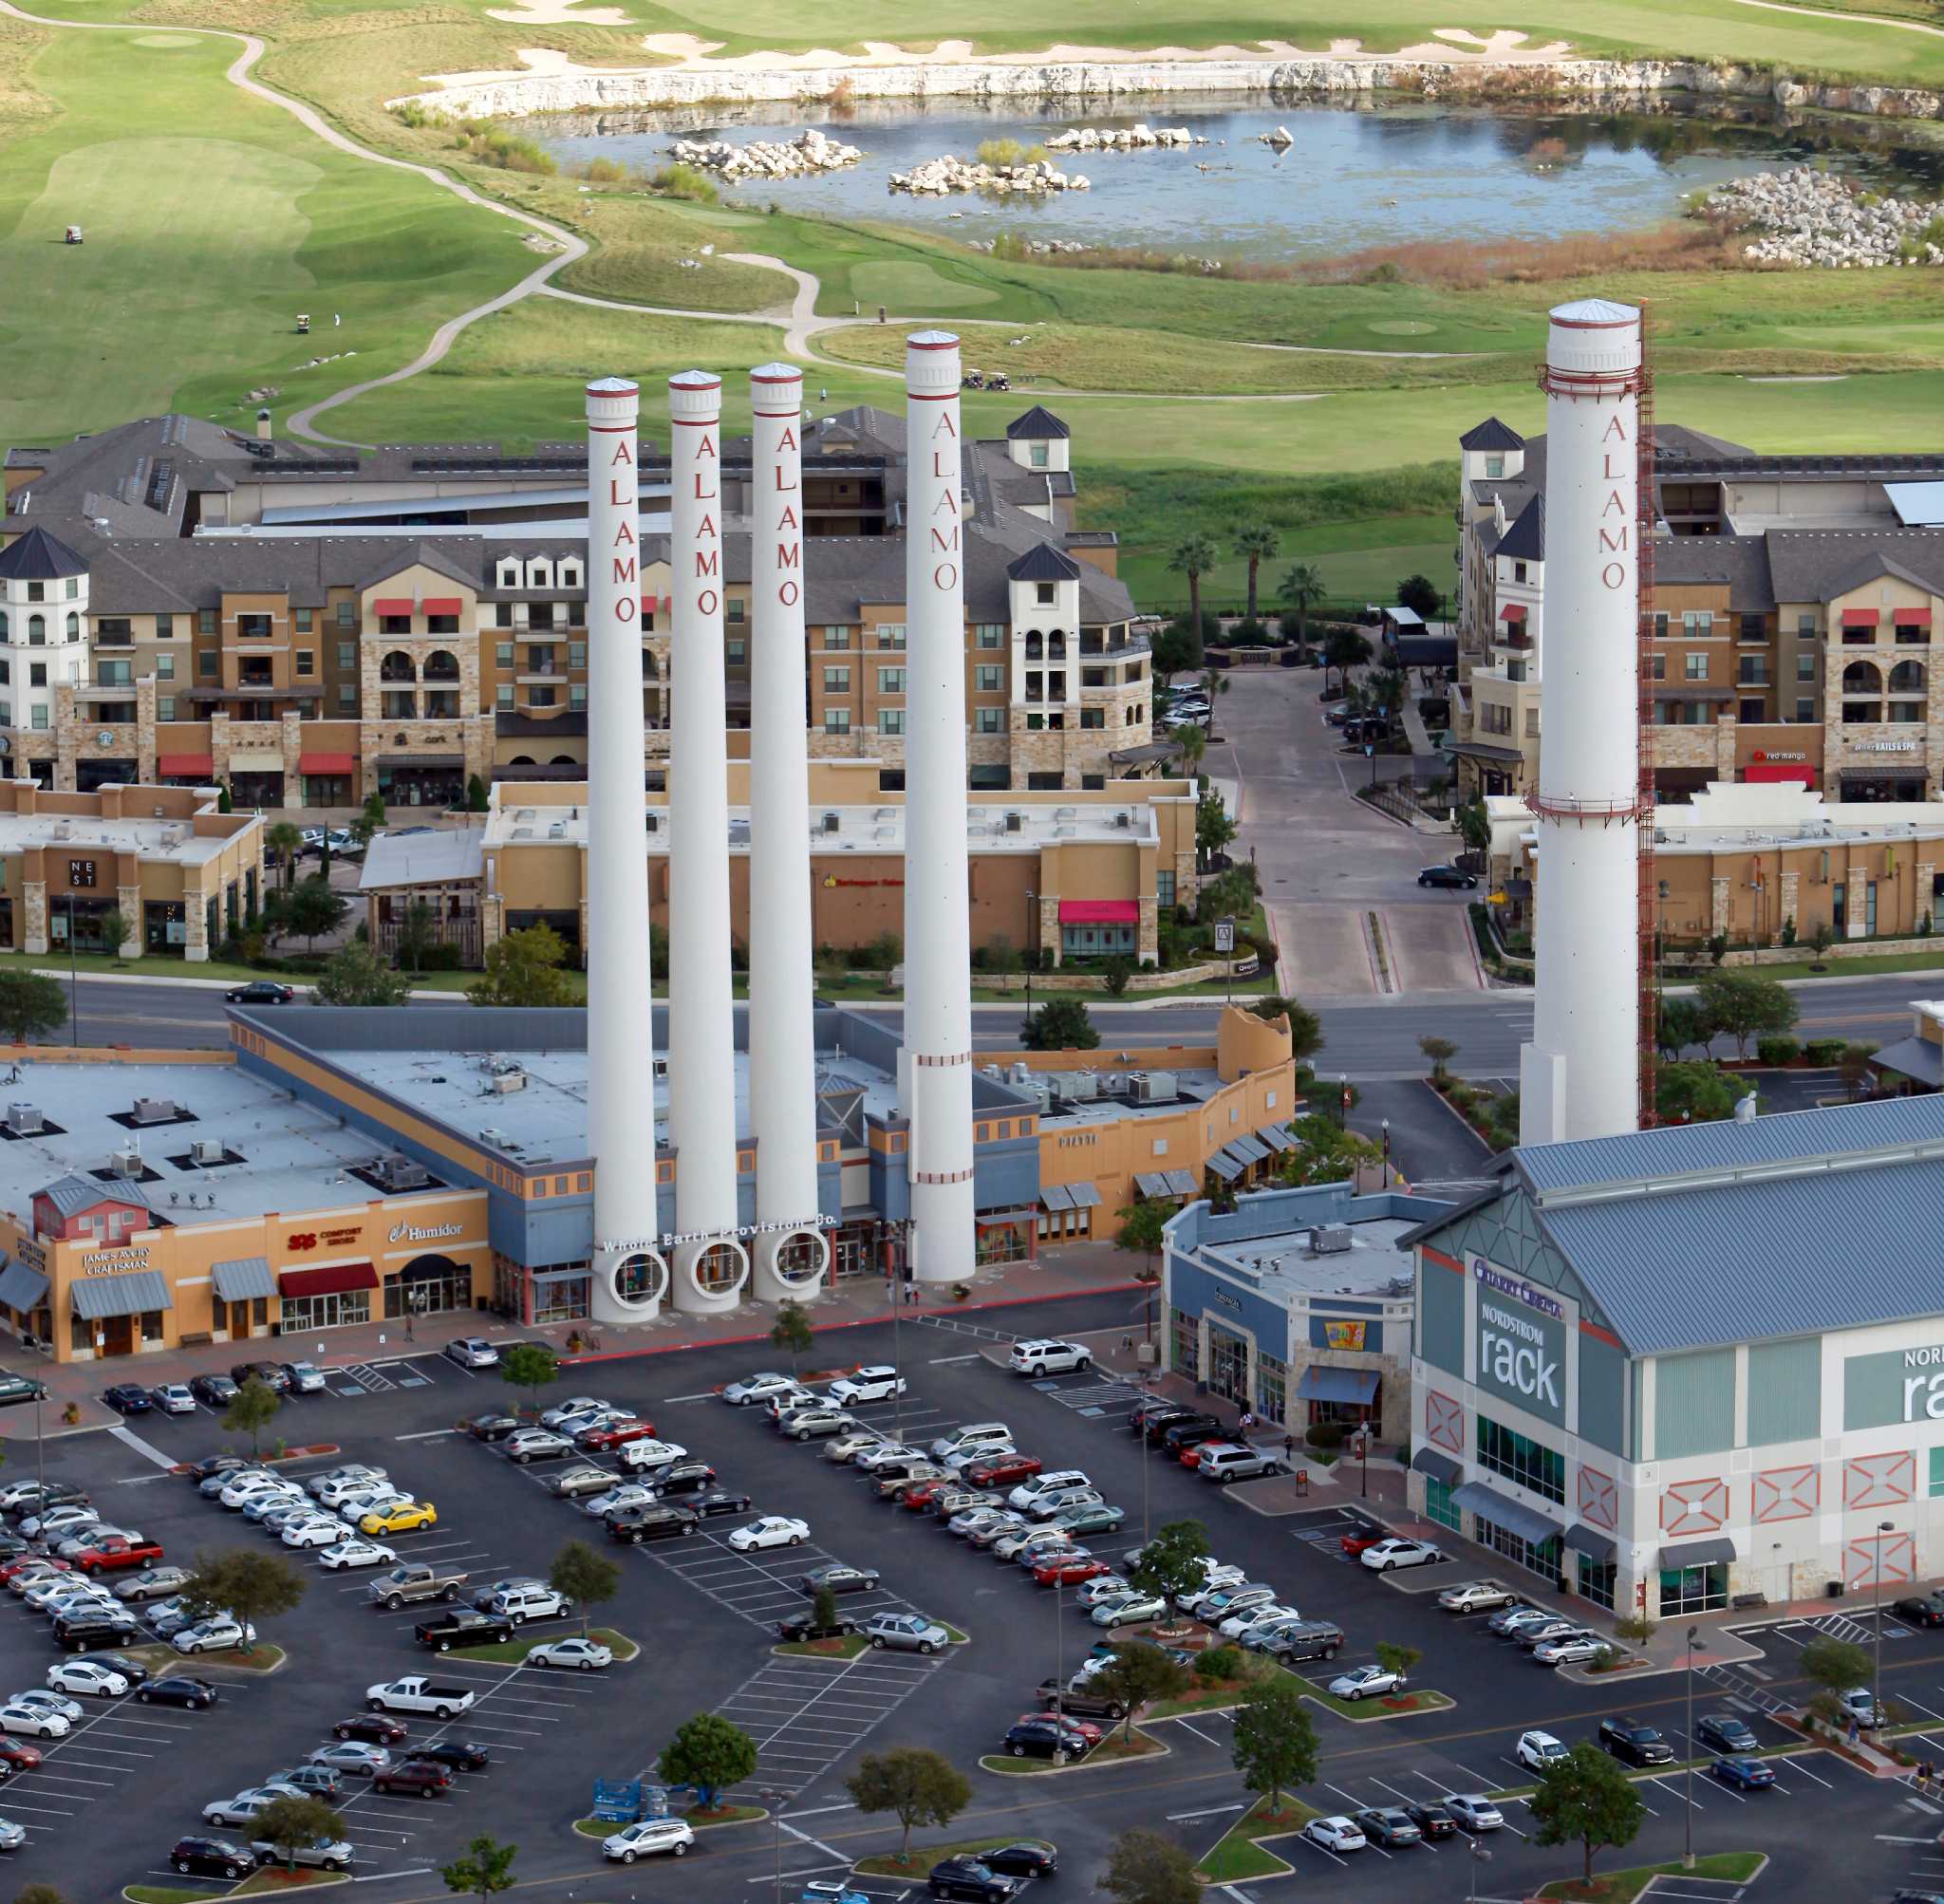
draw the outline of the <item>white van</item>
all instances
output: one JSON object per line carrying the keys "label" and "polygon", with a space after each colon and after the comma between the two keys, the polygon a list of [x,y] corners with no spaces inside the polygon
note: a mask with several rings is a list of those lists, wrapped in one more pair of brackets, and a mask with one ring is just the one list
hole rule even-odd
{"label": "white van", "polygon": [[992,1422],[963,1426],[930,1443],[929,1452],[933,1459],[942,1460],[950,1454],[971,1450],[987,1452],[1013,1447],[1011,1432],[1005,1423]]}
{"label": "white van", "polygon": [[1089,1477],[1081,1469],[1045,1471],[1031,1477],[1012,1489],[1008,1497],[1008,1505],[1017,1510],[1025,1510],[1049,1490],[1092,1485]]}

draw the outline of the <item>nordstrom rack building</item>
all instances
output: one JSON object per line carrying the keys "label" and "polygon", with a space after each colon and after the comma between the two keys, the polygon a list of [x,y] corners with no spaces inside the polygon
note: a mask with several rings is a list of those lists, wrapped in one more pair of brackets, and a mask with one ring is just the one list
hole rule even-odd
{"label": "nordstrom rack building", "polygon": [[1416,1252],[1416,1315],[1411,1373],[1411,1503],[1428,1519],[1481,1540],[1505,1559],[1606,1608],[1667,1618],[1758,1596],[1772,1601],[1891,1589],[1944,1573],[1944,1286],[1932,1236],[1944,1190],[1944,1096],[1925,1096],[1517,1149],[1499,1186],[1422,1223],[1404,1241]]}

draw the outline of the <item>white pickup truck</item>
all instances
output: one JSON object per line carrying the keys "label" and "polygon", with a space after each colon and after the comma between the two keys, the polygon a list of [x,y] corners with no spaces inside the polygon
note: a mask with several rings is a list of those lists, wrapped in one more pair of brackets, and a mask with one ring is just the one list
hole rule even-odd
{"label": "white pickup truck", "polygon": [[400,1713],[428,1714],[444,1721],[469,1709],[475,1703],[475,1692],[460,1685],[441,1684],[424,1675],[410,1675],[368,1687],[364,1702],[368,1710]]}

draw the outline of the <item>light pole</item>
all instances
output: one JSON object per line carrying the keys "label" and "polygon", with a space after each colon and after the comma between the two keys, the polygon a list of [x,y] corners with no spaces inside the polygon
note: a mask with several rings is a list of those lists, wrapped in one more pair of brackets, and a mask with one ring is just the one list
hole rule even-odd
{"label": "light pole", "polygon": [[759,1789],[758,1797],[771,1810],[773,1825],[773,1868],[774,1904],[781,1904],[780,1852],[782,1828],[780,1807],[787,1798],[785,1793],[766,1787]]}
{"label": "light pole", "polygon": [[1339,1073],[1338,1105],[1339,1120],[1339,1129],[1347,1130],[1347,1113],[1349,1107],[1349,1086],[1347,1073]]}
{"label": "light pole", "polygon": [[1872,1701],[1873,1712],[1880,1728],[1883,1719],[1880,1687],[1881,1651],[1880,1590],[1883,1538],[1896,1530],[1893,1522],[1878,1523],[1878,1538],[1875,1544],[1873,1573],[1874,1657]]}
{"label": "light pole", "polygon": [[1022,947],[1022,962],[1025,983],[1026,1017],[1029,1023],[1032,1016],[1032,980],[1037,953],[1034,944],[1034,928],[1037,916],[1035,909],[1037,895],[1033,889],[1027,889],[1024,896],[1027,909],[1026,926]]}
{"label": "light pole", "polygon": [[78,972],[75,943],[75,919],[73,895],[69,892],[66,896],[68,931],[67,936],[70,958],[70,1012],[71,1044],[78,1048]]}
{"label": "light pole", "polygon": [[1469,1848],[1468,1870],[1467,1904],[1476,1904],[1477,1895],[1476,1889],[1478,1865],[1491,1861],[1491,1854],[1474,1839],[1467,1840]]}
{"label": "light pole", "polygon": [[1687,1706],[1686,1801],[1684,1812],[1684,1830],[1683,1869],[1692,1871],[1696,1863],[1692,1844],[1693,1714],[1693,1651],[1699,1631],[1697,1626],[1690,1624],[1686,1632],[1686,1702]]}
{"label": "light pole", "polygon": [[1391,1152],[1391,1122],[1387,1117],[1381,1120],[1382,1145],[1383,1155],[1382,1160],[1382,1187],[1389,1188]]}

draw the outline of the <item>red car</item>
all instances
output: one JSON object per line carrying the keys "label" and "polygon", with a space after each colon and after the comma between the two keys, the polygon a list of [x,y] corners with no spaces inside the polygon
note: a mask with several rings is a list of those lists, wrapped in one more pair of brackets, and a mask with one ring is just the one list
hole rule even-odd
{"label": "red car", "polygon": [[968,1464],[963,1471],[961,1478],[965,1485],[976,1488],[1016,1484],[1040,1472],[1043,1464],[1037,1458],[1018,1452],[985,1457]]}
{"label": "red car", "polygon": [[1359,1557],[1368,1549],[1377,1544],[1387,1538],[1385,1531],[1380,1528],[1364,1527],[1358,1531],[1343,1536],[1340,1541],[1341,1550],[1347,1557]]}
{"label": "red car", "polygon": [[43,1762],[43,1753],[39,1747],[5,1734],[0,1734],[0,1765],[6,1768],[5,1776],[10,1776],[12,1771],[37,1768]]}
{"label": "red car", "polygon": [[948,1485],[955,1486],[961,1484],[950,1477],[943,1477],[935,1480],[921,1482],[906,1489],[899,1499],[899,1505],[916,1512],[927,1509],[940,1489]]}
{"label": "red car", "polygon": [[371,1790],[431,1798],[443,1793],[453,1783],[453,1775],[447,1766],[426,1760],[411,1760],[377,1771],[372,1775]]}
{"label": "red car", "polygon": [[71,1572],[70,1563],[65,1559],[27,1553],[0,1566],[0,1579],[17,1592],[23,1592],[32,1579],[45,1577],[50,1572]]}
{"label": "red car", "polygon": [[1090,1556],[1053,1556],[1033,1569],[1035,1578],[1040,1585],[1075,1585],[1112,1571],[1108,1563]]}
{"label": "red car", "polygon": [[1068,1713],[1054,1714],[1051,1710],[1043,1709],[1019,1715],[1017,1724],[1058,1724],[1067,1735],[1069,1749],[1088,1750],[1099,1743],[1103,1735],[1102,1727],[1096,1724],[1076,1718]]}
{"label": "red car", "polygon": [[105,1571],[138,1568],[161,1562],[165,1555],[161,1544],[151,1540],[131,1541],[117,1536],[110,1536],[75,1557],[74,1564],[82,1573],[92,1577]]}
{"label": "red car", "polygon": [[652,1423],[639,1419],[627,1419],[609,1423],[583,1431],[576,1439],[577,1446],[589,1452],[610,1451],[627,1443],[653,1437],[655,1430]]}

